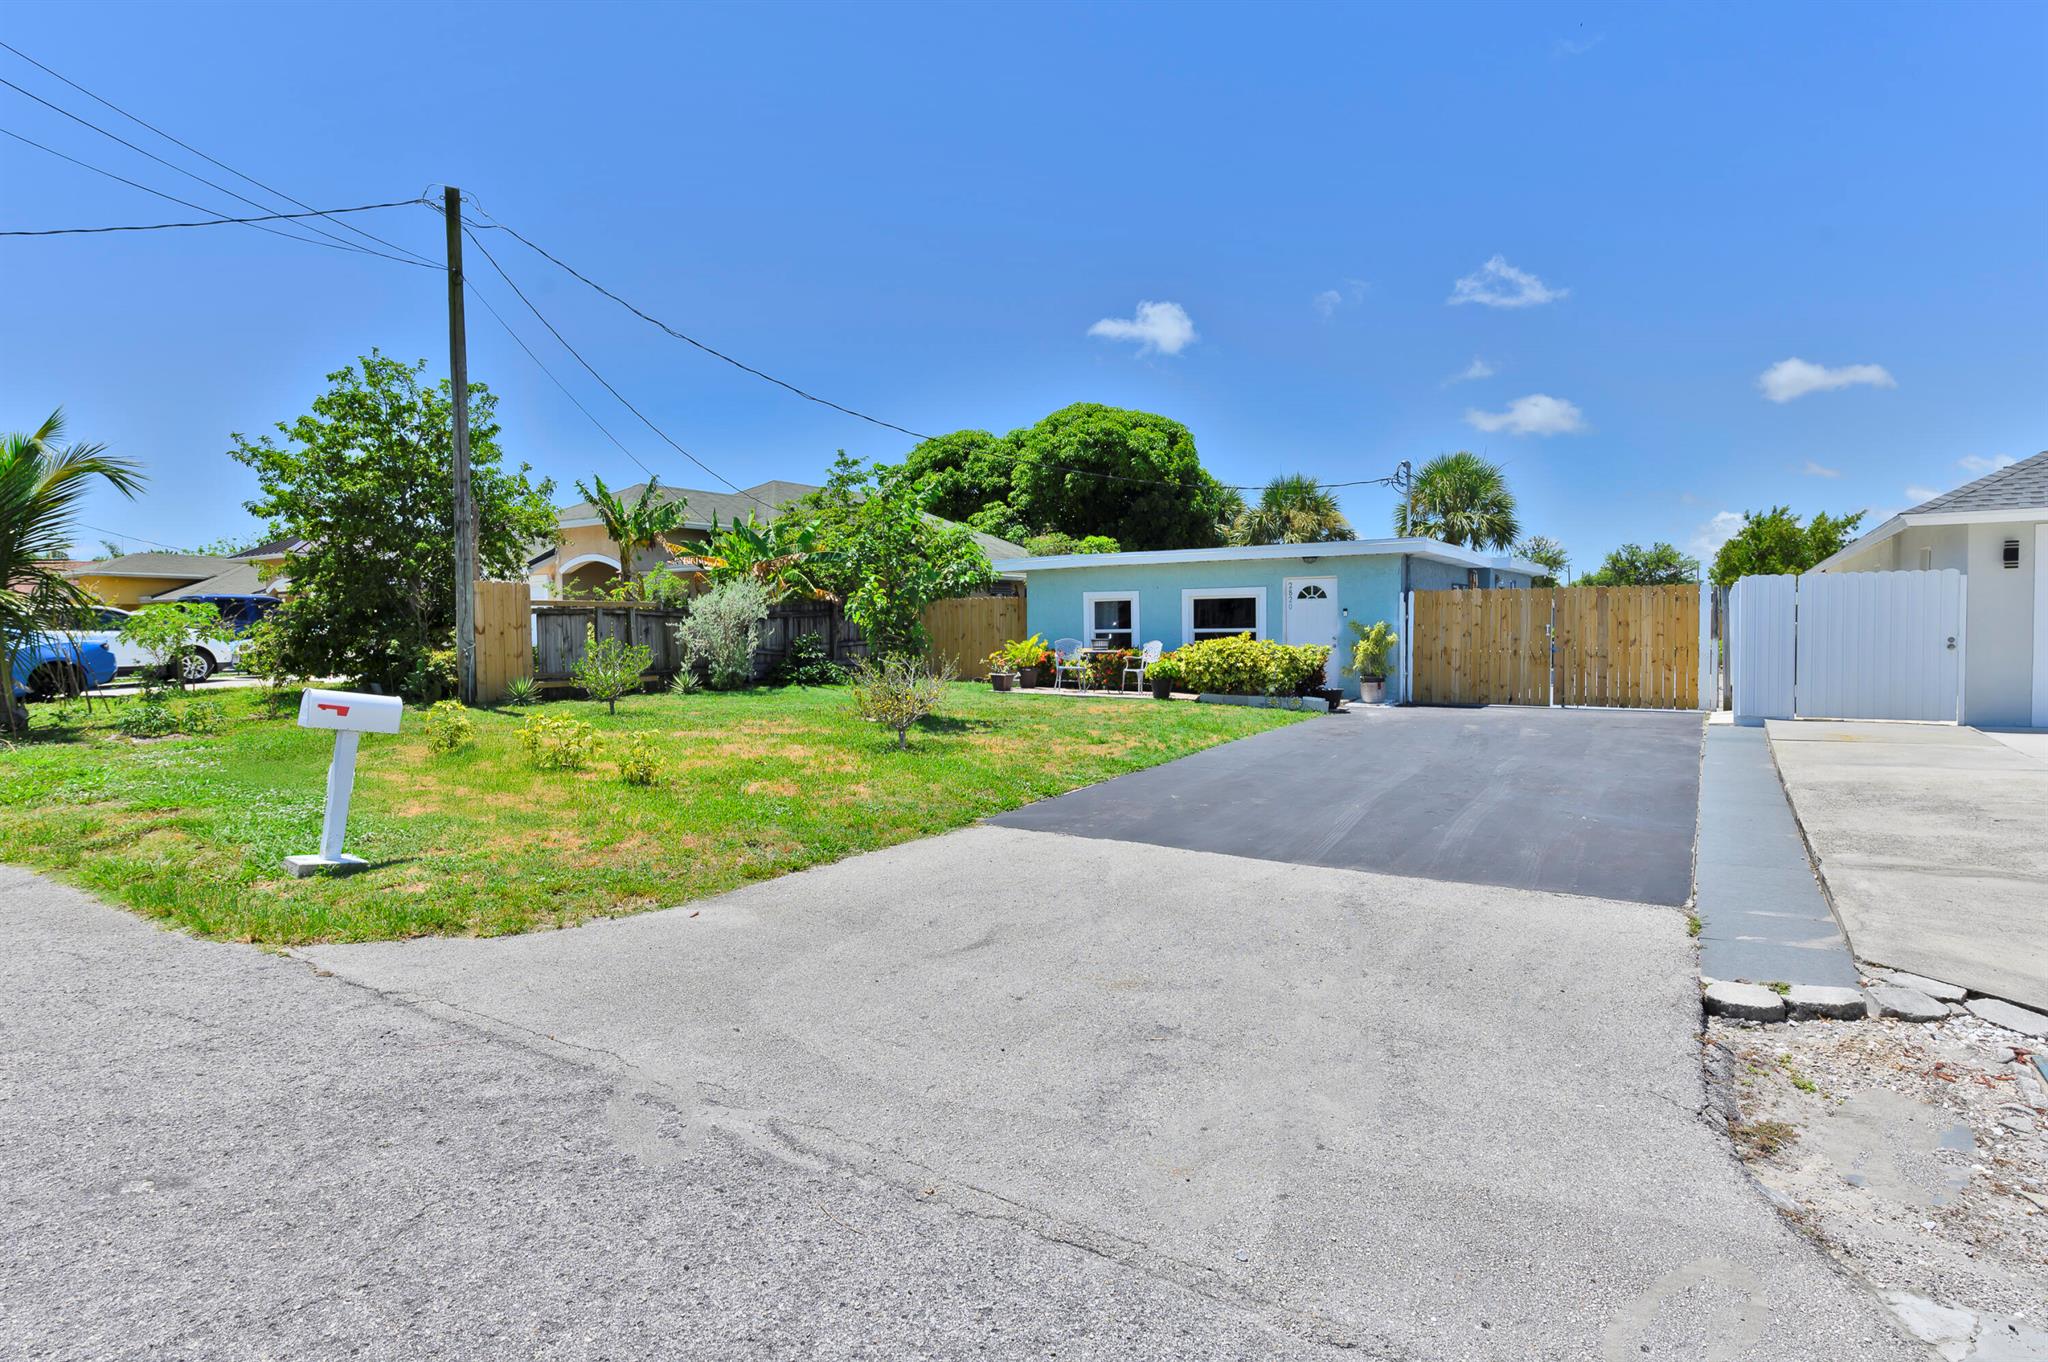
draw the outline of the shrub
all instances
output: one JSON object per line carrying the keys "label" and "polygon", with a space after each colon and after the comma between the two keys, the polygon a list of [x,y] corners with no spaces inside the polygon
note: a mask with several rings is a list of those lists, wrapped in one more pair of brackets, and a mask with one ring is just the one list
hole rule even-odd
{"label": "shrub", "polygon": [[660,773],[661,760],[659,746],[650,735],[634,734],[624,739],[615,750],[615,758],[621,778],[627,785],[650,786],[656,783]]}
{"label": "shrub", "polygon": [[429,709],[425,719],[428,746],[434,753],[450,753],[470,746],[474,741],[474,725],[466,708],[459,701],[447,700],[435,704]]}
{"label": "shrub", "polygon": [[616,713],[616,700],[641,686],[642,675],[651,663],[651,649],[641,644],[629,645],[614,637],[596,638],[594,625],[586,625],[586,644],[583,654],[571,667],[571,680],[592,699],[605,701],[609,713]]}
{"label": "shrub", "polygon": [[524,706],[537,703],[541,695],[537,681],[529,676],[515,676],[506,683],[505,692],[505,703],[514,706]]}
{"label": "shrub", "polygon": [[218,608],[210,604],[167,602],[143,606],[128,616],[120,628],[120,637],[145,653],[150,660],[146,671],[169,678],[182,688],[184,681],[180,663],[203,642],[223,643],[232,638],[232,631],[222,622]]}
{"label": "shrub", "polygon": [[714,689],[732,689],[747,686],[753,680],[753,654],[759,644],[761,625],[768,613],[767,589],[753,579],[737,579],[719,584],[691,603],[688,616],[675,628],[687,667],[701,672]]}
{"label": "shrub", "polygon": [[195,699],[187,702],[183,705],[177,719],[179,731],[192,735],[207,735],[219,733],[224,729],[227,721],[225,708],[220,701],[209,699]]}
{"label": "shrub", "polygon": [[168,736],[178,731],[178,718],[166,702],[160,690],[146,689],[137,699],[121,706],[115,718],[116,729],[124,735],[133,738],[154,738]]}
{"label": "shrub", "polygon": [[420,655],[401,686],[401,693],[406,699],[418,704],[432,705],[458,692],[458,656],[454,647],[431,649]]}
{"label": "shrub", "polygon": [[865,721],[881,724],[895,731],[898,749],[907,747],[907,730],[913,723],[935,711],[954,672],[948,662],[932,668],[915,656],[898,654],[878,660],[864,659],[853,671],[850,680],[856,712]]}
{"label": "shrub", "polygon": [[1172,655],[1187,690],[1214,694],[1291,696],[1319,683],[1329,658],[1329,645],[1287,645],[1242,635],[1204,640],[1179,648]]}
{"label": "shrub", "polygon": [[595,755],[599,746],[598,734],[590,724],[574,719],[535,715],[527,718],[519,729],[518,737],[531,765],[540,770],[581,770]]}
{"label": "shrub", "polygon": [[1167,654],[1162,656],[1147,669],[1147,682],[1155,685],[1163,683],[1173,690],[1186,689],[1186,674],[1176,654]]}
{"label": "shrub", "polygon": [[775,672],[774,681],[779,685],[821,686],[841,684],[845,679],[845,668],[831,659],[825,639],[815,634],[799,634],[791,640],[788,651]]}
{"label": "shrub", "polygon": [[1035,634],[1026,639],[1007,642],[1000,651],[1006,665],[1004,670],[1019,670],[1040,665],[1048,650],[1043,637]]}
{"label": "shrub", "polygon": [[1381,620],[1368,626],[1353,620],[1349,626],[1354,636],[1351,661],[1344,671],[1365,680],[1384,680],[1388,674],[1388,660],[1399,640],[1386,621]]}

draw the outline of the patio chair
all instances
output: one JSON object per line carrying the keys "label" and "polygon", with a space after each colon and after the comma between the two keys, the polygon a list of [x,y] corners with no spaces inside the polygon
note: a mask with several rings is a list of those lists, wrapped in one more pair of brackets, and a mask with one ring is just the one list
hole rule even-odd
{"label": "patio chair", "polygon": [[1083,654],[1083,644],[1079,638],[1065,637],[1054,641],[1055,663],[1055,689],[1060,689],[1062,678],[1070,674],[1075,677],[1078,689],[1085,692],[1087,679],[1088,663]]}
{"label": "patio chair", "polygon": [[1146,675],[1151,665],[1159,660],[1163,652],[1163,642],[1158,640],[1145,642],[1139,656],[1126,660],[1120,685],[1129,681],[1135,674],[1140,691],[1146,686]]}

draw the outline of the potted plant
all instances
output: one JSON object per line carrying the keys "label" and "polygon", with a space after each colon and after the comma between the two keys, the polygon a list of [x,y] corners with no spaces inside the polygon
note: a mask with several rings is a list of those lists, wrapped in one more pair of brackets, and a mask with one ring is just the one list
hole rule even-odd
{"label": "potted plant", "polygon": [[1043,675],[1040,669],[1041,661],[1047,650],[1042,636],[1034,635],[1029,638],[1006,643],[999,652],[1005,660],[1006,669],[1017,674],[1019,686],[1033,688],[1043,683]]}
{"label": "potted plant", "polygon": [[1368,626],[1353,620],[1349,625],[1354,637],[1351,660],[1343,671],[1359,678],[1362,700],[1367,703],[1383,703],[1389,659],[1399,639],[1383,619]]}
{"label": "potted plant", "polygon": [[986,659],[992,689],[999,692],[1006,692],[1012,689],[1017,679],[1017,671],[1010,661],[1007,649],[999,648]]}
{"label": "potted plant", "polygon": [[1161,657],[1147,669],[1146,678],[1154,698],[1162,700],[1170,699],[1174,691],[1182,685],[1185,679],[1181,663],[1169,653]]}

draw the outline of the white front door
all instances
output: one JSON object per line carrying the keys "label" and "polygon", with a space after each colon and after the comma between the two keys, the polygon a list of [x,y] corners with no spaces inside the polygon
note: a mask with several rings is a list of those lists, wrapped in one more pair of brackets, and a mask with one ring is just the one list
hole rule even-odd
{"label": "white front door", "polygon": [[1337,579],[1333,577],[1286,578],[1285,591],[1284,641],[1291,645],[1323,644],[1332,646],[1325,674],[1325,686],[1334,687],[1340,685],[1341,663],[1337,647],[1340,616]]}

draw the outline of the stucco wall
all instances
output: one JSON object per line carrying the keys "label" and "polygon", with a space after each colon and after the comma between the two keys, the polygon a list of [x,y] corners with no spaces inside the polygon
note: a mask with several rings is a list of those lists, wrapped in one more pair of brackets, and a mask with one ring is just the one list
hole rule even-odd
{"label": "stucco wall", "polygon": [[[1291,577],[1337,578],[1340,657],[1348,645],[1350,620],[1366,624],[1382,619],[1399,628],[1400,555],[1360,555],[1343,557],[1287,558],[1151,565],[1115,565],[1033,570],[1028,573],[1026,629],[1051,641],[1064,637],[1088,638],[1090,627],[1083,608],[1086,593],[1136,591],[1136,642],[1159,640],[1168,651],[1184,644],[1183,593],[1184,589],[1255,587],[1264,593],[1265,636],[1284,642],[1285,581]],[[1356,678],[1342,678],[1346,694],[1358,694]]]}
{"label": "stucco wall", "polygon": [[192,585],[198,578],[186,577],[157,577],[103,576],[92,574],[80,574],[72,579],[107,605],[130,610],[138,608],[145,598]]}
{"label": "stucco wall", "polygon": [[[2033,694],[2035,542],[2034,522],[1969,525],[1967,529],[1967,631],[1965,666],[1965,718],[1971,724],[1994,726],[2030,726],[2033,722]],[[2020,562],[2015,570],[2002,567],[2002,547],[2007,538],[2020,540]]]}

